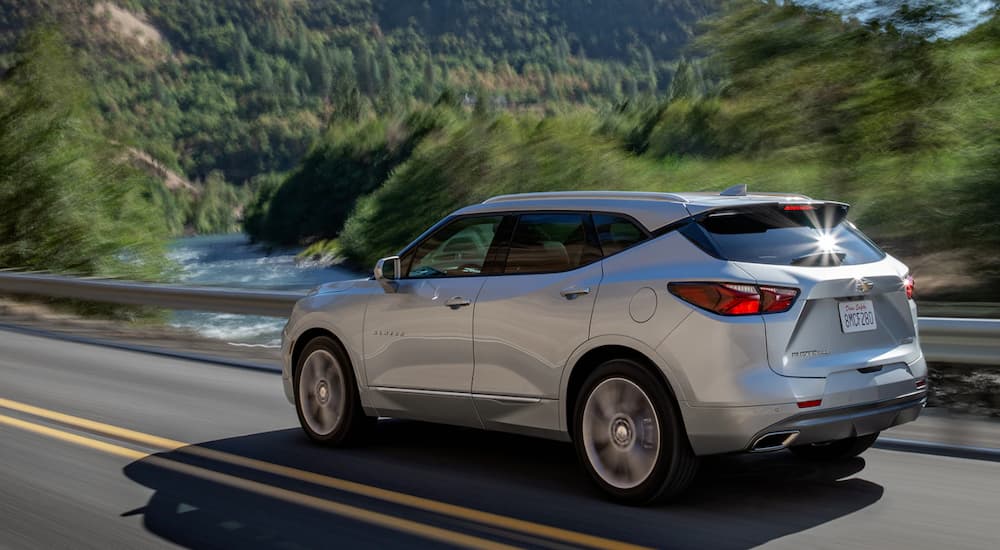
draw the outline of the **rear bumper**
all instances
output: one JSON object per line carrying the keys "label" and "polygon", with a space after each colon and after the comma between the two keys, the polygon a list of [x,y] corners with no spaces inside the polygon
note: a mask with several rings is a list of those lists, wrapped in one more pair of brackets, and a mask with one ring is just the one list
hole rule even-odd
{"label": "rear bumper", "polygon": [[771,425],[757,433],[751,441],[751,447],[769,434],[782,433],[790,435],[795,434],[795,438],[790,438],[789,443],[796,445],[831,441],[872,434],[916,419],[928,401],[925,389],[907,395],[879,402],[835,408],[799,414],[777,423]]}
{"label": "rear bumper", "polygon": [[[772,447],[777,443],[793,445],[828,441],[872,433],[916,419],[926,401],[926,389],[917,389],[915,381],[927,376],[926,364],[922,356],[908,364],[898,363],[887,365],[876,372],[863,373],[853,369],[823,378],[794,378],[771,375],[768,386],[787,395],[786,399],[772,404],[704,404],[689,402],[679,403],[688,437],[695,454],[704,455],[749,451],[765,435],[775,433],[795,434],[794,439],[771,437],[756,449]],[[796,403],[811,400],[822,400],[822,406],[812,409],[800,409]]]}

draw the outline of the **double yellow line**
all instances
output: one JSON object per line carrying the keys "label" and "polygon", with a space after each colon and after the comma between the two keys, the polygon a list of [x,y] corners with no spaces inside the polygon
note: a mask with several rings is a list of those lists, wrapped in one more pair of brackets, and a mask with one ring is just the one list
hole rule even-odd
{"label": "double yellow line", "polygon": [[[41,418],[83,430],[164,451],[176,451],[374,499],[516,533],[588,548],[637,550],[643,547],[605,538],[429,499],[207,448],[62,413],[0,397],[0,407]],[[473,548],[504,549],[513,547],[498,542],[281,488],[150,454],[145,452],[1,414],[0,424],[132,460],[144,459],[147,463],[195,477],[320,510],[397,531],[449,544]]]}

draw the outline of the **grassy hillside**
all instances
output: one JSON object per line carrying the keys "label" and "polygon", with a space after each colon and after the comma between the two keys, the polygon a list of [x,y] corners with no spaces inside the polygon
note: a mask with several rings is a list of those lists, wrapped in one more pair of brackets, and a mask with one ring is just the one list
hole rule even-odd
{"label": "grassy hillside", "polygon": [[96,94],[109,134],[150,154],[159,161],[193,179],[203,179],[216,170],[229,182],[243,183],[258,174],[291,170],[331,121],[406,111],[419,102],[434,102],[446,90],[456,102],[473,97],[509,108],[533,109],[560,103],[588,103],[666,90],[679,53],[690,38],[695,21],[717,5],[717,0],[597,0],[583,4],[567,0],[430,0],[419,2],[392,0],[313,0],[308,2],[263,0],[19,0],[0,4],[0,72],[12,63],[11,48],[22,31],[45,19],[53,21],[69,36]]}

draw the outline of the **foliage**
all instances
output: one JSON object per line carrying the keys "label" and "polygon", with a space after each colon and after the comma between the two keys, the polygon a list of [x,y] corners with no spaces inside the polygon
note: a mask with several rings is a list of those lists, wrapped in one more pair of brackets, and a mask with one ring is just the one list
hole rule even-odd
{"label": "foliage", "polygon": [[[975,31],[955,40],[928,41],[920,35],[844,20],[836,14],[788,5],[769,5],[745,1],[732,4],[727,12],[711,22],[701,44],[713,48],[715,61],[726,67],[728,78],[718,101],[704,98],[709,115],[688,133],[664,118],[650,140],[668,144],[655,150],[661,155],[692,152],[716,158],[735,153],[763,159],[816,163],[823,167],[822,191],[827,195],[856,203],[856,217],[873,232],[910,250],[946,249],[958,245],[988,250],[999,242],[992,205],[996,205],[997,109],[1000,99],[1000,55],[996,13]],[[714,142],[714,147],[692,151],[683,150],[699,143]]]}
{"label": "foliage", "polygon": [[240,231],[241,226],[240,219],[241,215],[240,206],[249,200],[247,189],[237,188],[227,184],[219,172],[212,172],[202,185],[200,196],[194,201],[190,224],[195,232],[204,234],[215,233],[228,233]]}
{"label": "foliage", "polygon": [[326,240],[319,240],[310,245],[296,255],[296,260],[302,262],[314,262],[329,263],[334,261],[343,256],[340,244],[338,239],[330,239]]}
{"label": "foliage", "polygon": [[[338,250],[366,263],[395,250],[453,208],[500,193],[581,188],[669,190],[718,189],[743,181],[758,190],[795,191],[853,203],[852,217],[898,254],[962,248],[980,257],[979,274],[1000,278],[997,175],[1000,165],[1000,36],[996,8],[977,29],[955,39],[947,26],[965,16],[955,0],[878,1],[879,20],[860,21],[792,2],[728,1],[720,12],[716,0],[622,2],[591,0],[585,9],[568,0],[429,0],[422,2],[367,0],[291,2],[223,0],[123,0],[117,5],[151,26],[159,38],[143,40],[117,32],[110,14],[93,0],[25,0],[0,6],[0,73],[13,66],[12,41],[45,12],[69,37],[71,58],[95,89],[99,113],[61,116],[75,132],[22,129],[49,127],[37,122],[10,125],[0,138],[15,165],[25,144],[39,142],[34,164],[0,176],[5,194],[19,188],[7,182],[28,180],[53,205],[51,214],[24,210],[27,221],[56,215],[59,228],[74,223],[95,231],[129,211],[120,204],[144,204],[163,214],[168,229],[232,230],[239,221],[241,204],[254,194],[244,213],[245,229],[258,241],[286,244],[336,239]],[[167,193],[119,162],[94,163],[92,169],[127,171],[109,176],[135,185],[93,187],[108,216],[76,221],[55,198],[69,192],[61,182],[78,158],[117,158],[121,153],[98,134],[149,154],[200,184],[193,190]],[[31,112],[15,66],[0,92],[3,109]],[[709,14],[696,41],[687,48],[697,18]],[[53,246],[31,243],[26,249],[51,252]],[[110,244],[93,257],[115,257]],[[245,184],[246,190],[233,190],[225,181]]]}
{"label": "foliage", "polygon": [[302,165],[277,188],[269,187],[259,194],[247,218],[246,229],[252,238],[282,244],[291,244],[336,236],[340,231],[357,198],[376,190],[395,168],[409,157],[415,146],[428,133],[445,125],[447,119],[453,115],[445,108],[421,109],[401,119],[380,119],[334,127],[303,160]]}
{"label": "foliage", "polygon": [[[1000,145],[996,123],[1000,118],[1000,45],[997,15],[961,39],[929,41],[923,36],[841,18],[838,14],[787,4],[735,1],[707,24],[697,46],[712,55],[684,69],[686,83],[659,101],[631,101],[585,114],[564,112],[543,118],[504,115],[490,122],[470,120],[429,137],[378,191],[360,201],[340,239],[346,253],[369,264],[375,257],[396,251],[435,219],[457,207],[498,193],[588,188],[668,190],[719,189],[741,181],[758,190],[793,191],[853,203],[852,217],[901,257],[955,249],[974,251],[983,280],[1000,276],[995,250],[1000,241],[997,222]],[[582,120],[590,121],[571,132],[561,131]]]}
{"label": "foliage", "polygon": [[339,240],[345,255],[370,265],[377,258],[399,250],[402,245],[458,206],[478,202],[494,195],[530,191],[617,188],[645,188],[655,185],[653,175],[644,165],[622,153],[615,142],[598,135],[596,119],[583,115],[539,119],[504,114],[491,119],[470,119],[447,128],[425,139],[407,162],[400,167],[380,189],[360,200]]}
{"label": "foliage", "polygon": [[[421,2],[390,0],[323,0],[306,2],[226,0],[19,0],[0,4],[0,73],[7,67],[10,47],[22,31],[47,16],[68,35],[93,85],[110,135],[154,155],[159,161],[197,181],[219,170],[227,181],[242,183],[261,173],[291,171],[331,122],[410,111],[416,103],[432,103],[446,90],[453,96],[523,110],[555,103],[591,103],[666,90],[676,60],[692,33],[695,21],[715,8],[719,0],[592,1],[584,8],[572,0],[428,0]],[[153,29],[147,35],[123,28],[118,19],[131,17]]]}
{"label": "foliage", "polygon": [[159,184],[128,165],[123,151],[92,131],[97,115],[86,92],[87,88],[77,71],[68,48],[56,32],[41,29],[25,37],[18,60],[0,84],[0,266],[67,271],[83,274],[113,274],[147,278],[156,276],[163,267],[162,242],[169,229],[151,205],[170,201],[160,191]]}

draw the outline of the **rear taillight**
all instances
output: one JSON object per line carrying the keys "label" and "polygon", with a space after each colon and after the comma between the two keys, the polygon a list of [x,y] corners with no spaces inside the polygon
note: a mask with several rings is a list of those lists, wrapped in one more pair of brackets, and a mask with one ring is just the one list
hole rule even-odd
{"label": "rear taillight", "polygon": [[793,304],[799,292],[797,289],[780,287],[761,286],[761,313],[775,313],[787,311]]}
{"label": "rear taillight", "polygon": [[914,294],[915,286],[915,280],[909,273],[903,277],[904,288],[908,299],[912,299]]}
{"label": "rear taillight", "polygon": [[734,316],[784,312],[791,308],[799,292],[798,289],[772,286],[761,286],[749,284],[705,282],[669,283],[668,288],[671,293],[685,301],[696,306],[721,315]]}

